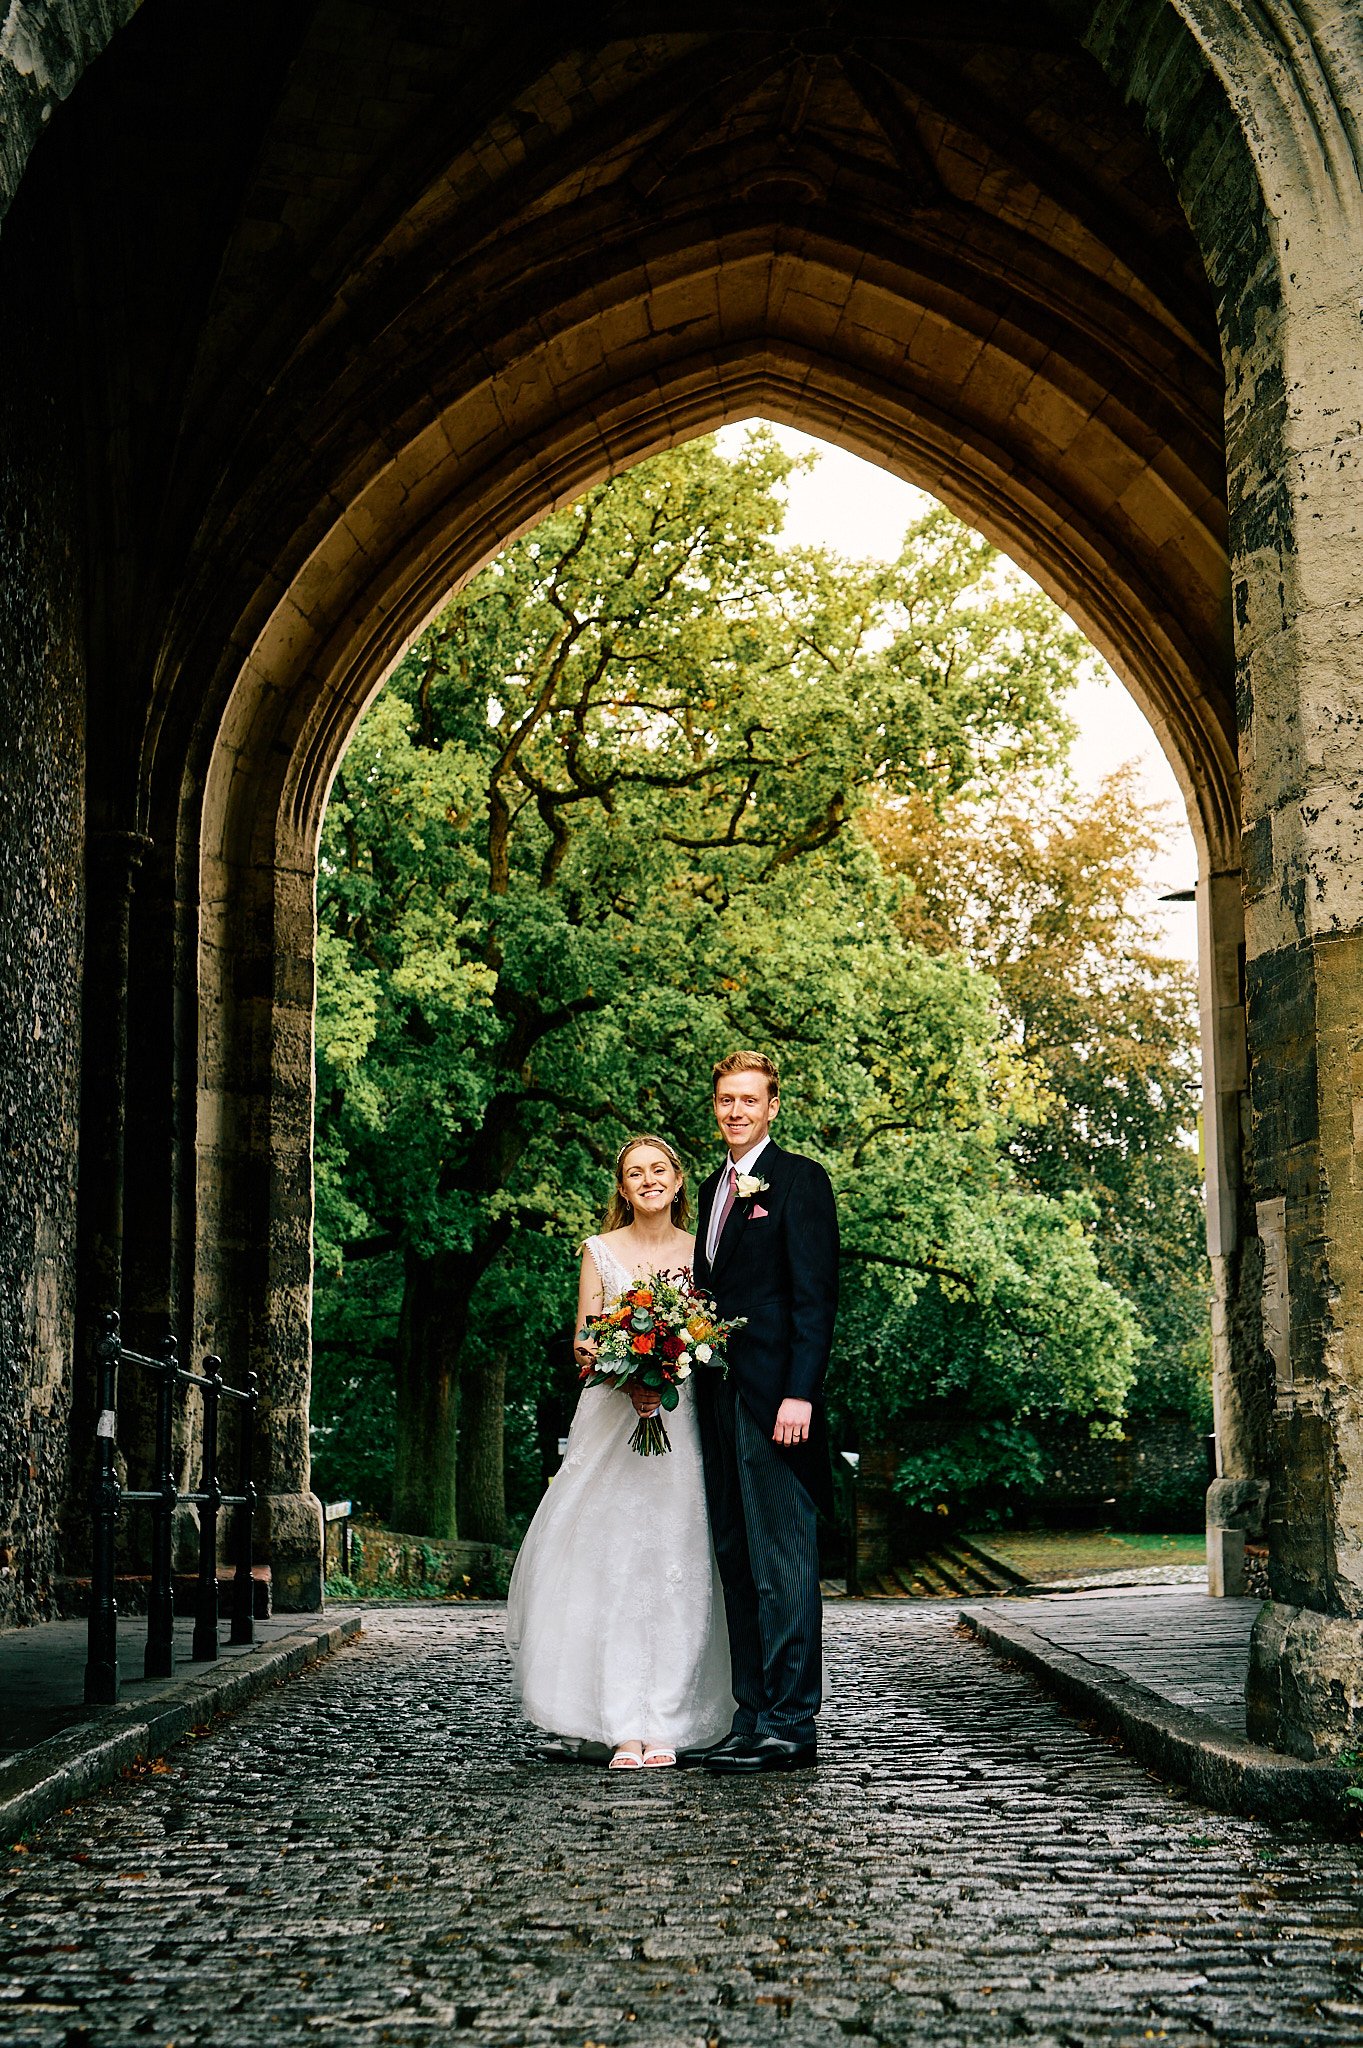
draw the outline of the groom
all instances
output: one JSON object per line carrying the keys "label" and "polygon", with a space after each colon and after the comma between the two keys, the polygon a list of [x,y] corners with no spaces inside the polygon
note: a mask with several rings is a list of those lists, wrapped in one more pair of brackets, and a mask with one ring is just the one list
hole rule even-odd
{"label": "groom", "polygon": [[832,1511],[832,1493],[821,1395],[837,1304],[839,1243],[834,1195],[827,1173],[814,1160],[781,1150],[769,1134],[779,1110],[779,1080],[775,1064],[761,1052],[737,1052],[715,1064],[713,1102],[728,1159],[700,1188],[694,1276],[725,1318],[743,1317],[746,1325],[729,1341],[730,1371],[697,1375],[697,1395],[709,1512],[724,1591],[736,1710],[731,1736],[695,1761],[724,1776],[804,1768],[816,1763],[815,1719],[822,1693],[821,1611],[815,1510]]}

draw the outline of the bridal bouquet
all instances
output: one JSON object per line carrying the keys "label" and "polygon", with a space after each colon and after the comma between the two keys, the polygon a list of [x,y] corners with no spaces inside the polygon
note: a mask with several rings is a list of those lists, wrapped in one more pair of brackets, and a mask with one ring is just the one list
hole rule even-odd
{"label": "bridal bouquet", "polygon": [[609,1384],[623,1390],[633,1385],[658,1391],[661,1410],[639,1420],[629,1442],[640,1455],[659,1455],[671,1451],[661,1412],[677,1408],[680,1382],[689,1377],[694,1364],[728,1369],[724,1346],[745,1319],[722,1321],[712,1300],[696,1288],[688,1271],[677,1275],[651,1274],[604,1306],[600,1314],[587,1318],[580,1338],[594,1340],[599,1348],[594,1364],[583,1368],[580,1377],[588,1385]]}

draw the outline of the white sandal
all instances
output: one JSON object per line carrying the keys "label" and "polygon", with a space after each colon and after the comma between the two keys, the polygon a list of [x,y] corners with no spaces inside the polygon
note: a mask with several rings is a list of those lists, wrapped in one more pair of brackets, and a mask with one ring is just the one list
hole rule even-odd
{"label": "white sandal", "polygon": [[626,1770],[643,1768],[644,1759],[630,1749],[618,1749],[609,1760],[608,1768],[612,1770]]}
{"label": "white sandal", "polygon": [[643,1766],[651,1768],[662,1768],[675,1766],[677,1761],[675,1749],[665,1747],[655,1747],[649,1746],[644,1749],[642,1760]]}

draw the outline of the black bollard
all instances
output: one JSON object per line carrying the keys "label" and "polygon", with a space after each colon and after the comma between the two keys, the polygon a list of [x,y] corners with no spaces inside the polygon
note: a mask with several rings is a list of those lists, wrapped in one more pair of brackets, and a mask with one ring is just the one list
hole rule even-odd
{"label": "black bollard", "polygon": [[117,1374],[121,1350],[119,1316],[111,1312],[105,1319],[104,1332],[97,1345],[98,1418],[96,1428],[97,1465],[92,1489],[93,1537],[91,1602],[88,1620],[88,1650],[84,1678],[84,1700],[90,1704],[111,1704],[118,1701],[120,1686],[117,1650],[117,1610],[114,1592],[115,1546],[121,1492],[115,1466]]}

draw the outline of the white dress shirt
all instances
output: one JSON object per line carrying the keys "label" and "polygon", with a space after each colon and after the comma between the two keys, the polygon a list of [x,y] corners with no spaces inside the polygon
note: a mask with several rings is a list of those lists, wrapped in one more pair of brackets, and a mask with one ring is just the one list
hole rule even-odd
{"label": "white dress shirt", "polygon": [[706,1251],[707,1259],[712,1266],[718,1248],[720,1212],[723,1206],[725,1185],[728,1168],[731,1163],[736,1175],[750,1174],[757,1159],[770,1141],[769,1133],[739,1158],[731,1161],[727,1157],[715,1194],[708,1226]]}

